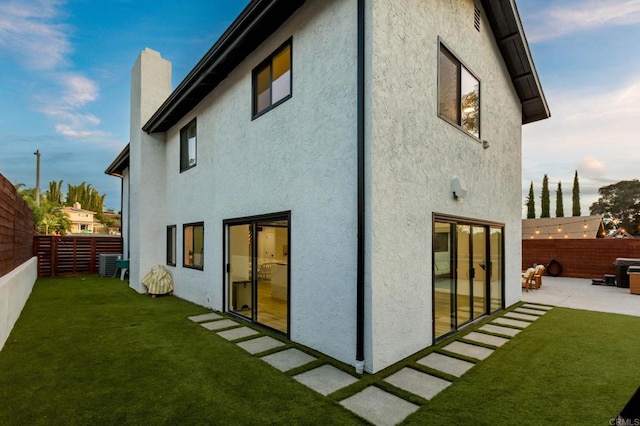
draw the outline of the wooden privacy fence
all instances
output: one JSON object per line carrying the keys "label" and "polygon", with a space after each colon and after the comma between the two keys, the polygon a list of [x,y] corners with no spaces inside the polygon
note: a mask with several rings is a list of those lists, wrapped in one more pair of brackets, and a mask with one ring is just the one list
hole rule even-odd
{"label": "wooden privacy fence", "polygon": [[34,233],[34,227],[32,213],[27,204],[17,192],[14,187],[4,176],[0,174],[0,277],[5,275],[32,257],[32,240]]}
{"label": "wooden privacy fence", "polygon": [[579,278],[592,278],[601,277],[605,274],[616,274],[615,258],[640,258],[640,239],[564,239],[542,240],[526,240],[522,240],[522,266],[524,270],[535,263],[548,264],[553,258],[562,265],[562,272],[561,276]]}
{"label": "wooden privacy fence", "polygon": [[97,273],[100,254],[122,254],[123,244],[121,237],[99,236],[36,236],[33,240],[33,252],[38,258],[38,276],[40,277]]}

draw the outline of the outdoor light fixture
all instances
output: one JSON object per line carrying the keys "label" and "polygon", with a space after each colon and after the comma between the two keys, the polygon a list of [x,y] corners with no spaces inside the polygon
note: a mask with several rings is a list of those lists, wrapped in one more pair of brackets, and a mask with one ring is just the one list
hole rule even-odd
{"label": "outdoor light fixture", "polygon": [[483,140],[482,143],[482,145],[484,149],[488,149],[490,146],[490,144],[488,140]]}
{"label": "outdoor light fixture", "polygon": [[464,198],[467,194],[467,190],[466,186],[462,181],[460,177],[454,176],[451,181],[451,189],[453,193],[454,199],[458,200]]}

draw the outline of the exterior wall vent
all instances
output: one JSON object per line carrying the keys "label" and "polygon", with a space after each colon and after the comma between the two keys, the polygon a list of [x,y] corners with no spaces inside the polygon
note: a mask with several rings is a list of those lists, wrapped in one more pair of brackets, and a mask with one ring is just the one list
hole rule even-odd
{"label": "exterior wall vent", "polygon": [[480,12],[478,8],[474,6],[474,25],[475,29],[479,32],[480,31],[480,27],[481,17]]}

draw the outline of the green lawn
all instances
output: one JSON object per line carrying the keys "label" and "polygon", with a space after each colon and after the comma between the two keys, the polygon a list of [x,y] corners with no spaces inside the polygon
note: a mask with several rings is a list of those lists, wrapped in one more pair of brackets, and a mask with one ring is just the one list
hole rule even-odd
{"label": "green lawn", "polygon": [[68,424],[228,424],[311,424],[336,425],[365,423],[336,402],[373,383],[423,406],[403,423],[407,424],[607,424],[619,412],[640,384],[640,318],[555,308],[430,401],[408,395],[382,382],[382,378],[406,365],[425,370],[414,362],[436,348],[431,348],[373,376],[368,375],[357,384],[325,398],[290,378],[292,372],[285,374],[185,318],[208,310],[174,297],[149,298],[135,293],[119,280],[90,277],[39,280],[0,356],[0,425]]}

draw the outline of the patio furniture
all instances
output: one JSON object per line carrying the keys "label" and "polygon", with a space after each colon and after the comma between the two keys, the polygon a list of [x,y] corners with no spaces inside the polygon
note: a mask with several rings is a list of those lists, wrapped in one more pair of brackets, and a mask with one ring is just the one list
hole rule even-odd
{"label": "patio furniture", "polygon": [[533,288],[538,289],[541,287],[542,283],[542,275],[544,274],[545,270],[545,266],[541,264],[539,264],[534,268],[533,283]]}
{"label": "patio furniture", "polygon": [[630,287],[630,294],[640,294],[640,266],[629,266],[628,271]]}
{"label": "patio furniture", "polygon": [[618,287],[625,288],[629,288],[629,276],[627,272],[629,266],[640,266],[640,259],[634,258],[617,258],[614,264],[616,267],[616,283]]}
{"label": "patio furniture", "polygon": [[533,286],[534,268],[528,268],[522,275],[522,281],[521,283],[523,288],[528,292]]}

